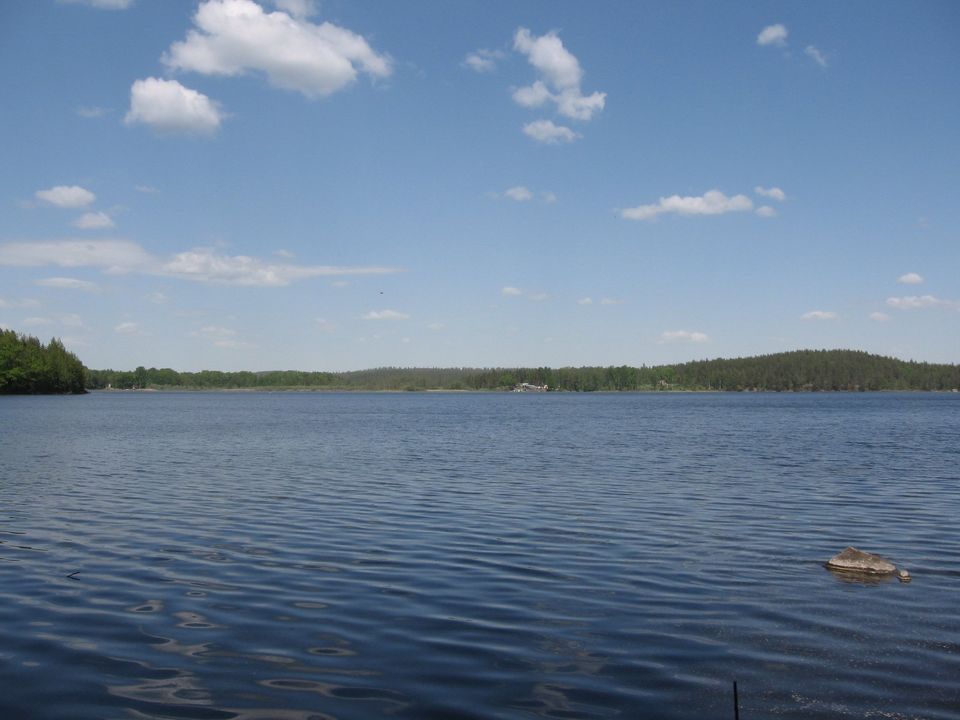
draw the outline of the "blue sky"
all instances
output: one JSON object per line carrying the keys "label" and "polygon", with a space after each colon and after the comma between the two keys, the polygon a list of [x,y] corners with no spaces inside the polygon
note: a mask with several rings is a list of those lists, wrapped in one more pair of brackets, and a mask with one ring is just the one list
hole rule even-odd
{"label": "blue sky", "polygon": [[89,367],[342,370],[381,366],[639,365],[810,348],[853,348],[909,359],[960,363],[960,92],[960,4],[942,3],[365,2],[341,0],[9,0],[0,7],[0,165],[0,325],[45,338],[59,336]]}

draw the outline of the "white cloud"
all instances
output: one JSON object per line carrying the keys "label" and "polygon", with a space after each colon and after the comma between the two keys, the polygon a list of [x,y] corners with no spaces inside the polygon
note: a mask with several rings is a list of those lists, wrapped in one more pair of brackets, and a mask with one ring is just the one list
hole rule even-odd
{"label": "white cloud", "polygon": [[88,212],[79,217],[70,224],[80,229],[101,229],[114,227],[114,223],[111,217],[107,214],[103,212]]}
{"label": "white cloud", "polygon": [[164,304],[170,299],[165,294],[159,291],[156,291],[146,296],[147,300],[155,304]]}
{"label": "white cloud", "polygon": [[473,70],[478,73],[486,73],[493,72],[496,68],[497,62],[504,57],[504,52],[497,50],[477,49],[479,50],[469,53],[463,61],[463,65]]}
{"label": "white cloud", "polygon": [[555,193],[548,191],[541,192],[541,197],[543,201],[548,204],[553,204],[557,202],[557,196]]}
{"label": "white cloud", "polygon": [[285,249],[277,249],[273,254],[280,257],[287,259],[292,259],[296,256],[291,252]]}
{"label": "white cloud", "polygon": [[28,317],[22,320],[21,324],[28,327],[49,325],[53,322],[51,319],[44,317]]}
{"label": "white cloud", "polygon": [[181,278],[218,284],[272,287],[287,285],[294,281],[313,277],[351,275],[380,275],[400,272],[397,268],[374,266],[309,266],[286,263],[268,263],[256,258],[241,255],[233,256],[220,254],[209,248],[196,248],[175,255],[173,259],[160,265],[156,273]]}
{"label": "white cloud", "polygon": [[915,285],[921,284],[924,282],[924,278],[920,275],[914,272],[909,272],[899,277],[897,282],[902,284]]}
{"label": "white cloud", "polygon": [[89,292],[99,292],[100,288],[96,283],[91,282],[74,278],[62,277],[52,277],[37,280],[33,283],[38,286],[64,289],[79,290]]}
{"label": "white cloud", "polygon": [[591,297],[585,297],[580,299],[579,300],[578,298],[577,303],[581,305],[589,305],[593,304],[593,301]]}
{"label": "white cloud", "polygon": [[81,317],[77,314],[67,314],[59,318],[61,324],[67,327],[83,327],[84,323]]}
{"label": "white cloud", "polygon": [[33,299],[14,300],[10,301],[0,298],[0,308],[10,308],[21,307],[26,308],[37,307],[41,304]]}
{"label": "white cloud", "polygon": [[528,296],[530,300],[536,302],[540,302],[545,300],[549,298],[549,295],[546,293],[540,292],[542,293],[532,293]]}
{"label": "white cloud", "polygon": [[251,0],[209,0],[200,5],[192,20],[197,28],[189,30],[184,41],[174,43],[161,60],[172,70],[191,71],[206,75],[238,76],[252,70],[263,72],[271,83],[278,87],[299,92],[308,97],[328,96],[354,82],[360,71],[378,79],[388,77],[392,71],[390,58],[374,51],[362,36],[328,22],[317,25],[300,16],[280,11],[269,13]]}
{"label": "white cloud", "polygon": [[755,193],[761,196],[773,199],[782,202],[786,200],[786,196],[784,191],[778,187],[763,188],[762,186],[756,186],[754,190]]}
{"label": "white cloud", "polygon": [[606,297],[601,299],[601,305],[608,305],[606,306],[614,305],[618,305],[623,304],[623,299]]}
{"label": "white cloud", "polygon": [[606,92],[595,92],[588,96],[582,95],[581,86],[583,72],[576,57],[566,49],[556,33],[551,32],[539,37],[533,36],[528,29],[520,27],[514,35],[514,49],[526,55],[530,64],[534,66],[542,77],[529,86],[513,92],[514,101],[528,107],[538,106],[549,100],[556,104],[558,112],[573,119],[590,120],[595,112],[601,111],[605,105]]}
{"label": "white cloud", "polygon": [[140,330],[138,323],[130,321],[126,321],[114,326],[113,331],[118,334],[128,335],[139,334]]}
{"label": "white cloud", "polygon": [[447,327],[443,323],[435,322],[427,325],[428,329],[436,332],[444,330]]}
{"label": "white cloud", "polygon": [[824,68],[828,67],[828,61],[821,51],[812,45],[809,45],[805,48],[804,53],[820,66]]}
{"label": "white cloud", "polygon": [[58,2],[69,4],[81,4],[100,9],[117,10],[123,10],[128,8],[133,4],[134,0],[58,0]]}
{"label": "white cloud", "polygon": [[765,27],[758,35],[756,41],[760,46],[773,45],[782,46],[786,44],[788,33],[787,28],[782,24],[776,24]]}
{"label": "white cloud", "polygon": [[87,206],[93,202],[96,198],[95,194],[82,187],[74,185],[75,186],[56,186],[46,190],[40,190],[35,193],[35,197],[39,200],[52,205],[62,208],[78,208]]}
{"label": "white cloud", "polygon": [[404,320],[409,319],[410,315],[390,309],[386,309],[381,311],[371,311],[362,316],[362,319],[367,320]]}
{"label": "white cloud", "polygon": [[838,313],[831,311],[814,310],[803,314],[800,318],[807,320],[833,320],[838,318]]}
{"label": "white cloud", "polygon": [[519,296],[523,294],[522,290],[518,288],[510,286],[505,286],[500,290],[501,295],[508,296]]}
{"label": "white cloud", "polygon": [[917,296],[891,297],[885,301],[888,306],[903,310],[929,308],[933,307],[956,308],[960,309],[960,301],[956,301],[938,298],[931,295]]}
{"label": "white cloud", "polygon": [[569,143],[581,136],[568,127],[555,125],[551,120],[541,119],[527,124],[523,128],[524,133],[535,140],[548,144]]}
{"label": "white cloud", "polygon": [[29,267],[52,265],[63,267],[73,267],[92,266],[113,269],[125,269],[148,268],[153,262],[152,256],[135,243],[124,240],[64,240],[41,242],[17,242],[0,245],[0,266]]}
{"label": "white cloud", "polygon": [[649,220],[666,213],[674,213],[682,215],[716,215],[730,212],[747,211],[753,209],[753,203],[748,197],[742,194],[728,197],[718,190],[710,190],[702,196],[679,196],[661,197],[658,203],[628,208],[621,211],[621,217],[632,220]]}
{"label": "white cloud", "polygon": [[679,330],[674,331],[666,331],[661,334],[658,342],[661,344],[668,343],[704,343],[709,341],[709,337],[705,333],[693,331]]}
{"label": "white cloud", "polygon": [[199,337],[209,341],[211,345],[215,347],[232,349],[256,347],[256,345],[237,338],[237,331],[231,328],[220,326],[210,325],[202,327],[198,330],[191,332],[190,336]]}
{"label": "white cloud", "polygon": [[769,218],[777,216],[777,211],[773,207],[769,206],[761,206],[755,210],[755,214],[761,217]]}
{"label": "white cloud", "polygon": [[198,91],[185,87],[177,81],[150,77],[133,83],[131,87],[131,106],[123,121],[127,124],[142,123],[162,133],[213,134],[219,127],[223,118],[217,103]]}
{"label": "white cloud", "polygon": [[94,119],[102,117],[111,112],[109,108],[105,108],[97,106],[80,106],[76,108],[76,113],[81,117],[88,119]]}
{"label": "white cloud", "polygon": [[530,201],[533,197],[533,193],[527,188],[523,186],[514,186],[503,192],[505,196],[518,202]]}
{"label": "white cloud", "polygon": [[146,185],[136,185],[134,189],[141,193],[154,194],[160,192],[158,188],[152,186]]}
{"label": "white cloud", "polygon": [[44,242],[17,242],[0,245],[0,266],[29,267],[52,265],[63,267],[100,267],[111,273],[137,271],[146,274],[169,276],[214,284],[252,286],[285,286],[295,281],[314,277],[364,275],[381,275],[402,272],[399,268],[372,266],[297,265],[290,263],[271,263],[252,257],[240,255],[234,256],[221,254],[210,248],[197,248],[177,254],[165,261],[155,257],[135,243],[125,240],[65,240]]}
{"label": "white cloud", "polygon": [[885,313],[881,312],[874,312],[869,315],[869,317],[872,321],[883,322],[890,320],[890,316]]}

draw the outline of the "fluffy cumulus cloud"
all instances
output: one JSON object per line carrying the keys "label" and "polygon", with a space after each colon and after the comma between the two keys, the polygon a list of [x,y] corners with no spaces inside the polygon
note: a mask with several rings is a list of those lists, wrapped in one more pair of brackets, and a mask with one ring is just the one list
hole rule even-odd
{"label": "fluffy cumulus cloud", "polygon": [[42,202],[58,207],[72,209],[85,207],[91,204],[96,198],[95,194],[81,186],[55,186],[48,189],[35,192],[35,198]]}
{"label": "fluffy cumulus cloud", "polygon": [[661,334],[658,342],[662,344],[669,343],[705,343],[709,341],[709,337],[703,332],[679,330],[673,331],[666,331]]}
{"label": "fluffy cumulus cloud", "polygon": [[583,73],[577,58],[566,49],[554,31],[538,37],[531,34],[530,30],[520,27],[514,35],[514,49],[527,56],[529,62],[538,72],[540,76],[532,85],[517,89],[513,94],[514,101],[526,107],[538,107],[549,101],[554,103],[558,112],[567,117],[579,120],[589,120],[605,106],[606,93],[600,92],[584,95],[581,89]]}
{"label": "fluffy cumulus cloud", "polygon": [[362,316],[362,319],[367,320],[405,320],[410,318],[409,314],[390,309],[385,309],[380,311],[371,311]]}
{"label": "fluffy cumulus cloud", "polygon": [[776,200],[782,202],[786,200],[786,195],[784,191],[778,187],[765,188],[761,186],[756,186],[754,190],[755,193],[760,196]]}
{"label": "fluffy cumulus cloud", "polygon": [[[188,32],[185,40],[174,43],[163,57],[164,64],[172,70],[195,72],[206,75],[236,76],[252,71],[262,72],[274,86],[299,92],[308,97],[327,96],[353,83],[361,72],[375,78],[387,78],[392,72],[391,59],[374,51],[363,37],[351,31],[328,22],[317,24],[310,22],[302,13],[268,12],[251,0],[208,0],[200,5],[193,19],[195,27]],[[282,2],[281,6],[289,9],[310,4]]]}
{"label": "fluffy cumulus cloud", "polygon": [[526,124],[523,128],[523,133],[539,142],[547,144],[559,144],[572,142],[581,136],[568,127],[554,124],[552,121],[542,119]]}
{"label": "fluffy cumulus cloud", "polygon": [[800,317],[805,320],[833,320],[838,318],[837,312],[831,311],[813,310],[805,313]]}
{"label": "fluffy cumulus cloud", "polygon": [[808,45],[803,52],[821,67],[826,68],[828,65],[828,61],[821,51],[812,45]]}
{"label": "fluffy cumulus cloud", "polygon": [[938,298],[932,295],[924,295],[922,296],[913,296],[891,297],[886,300],[886,304],[891,307],[903,310],[908,310],[940,307],[941,308],[947,308],[960,309],[960,301]]}
{"label": "fluffy cumulus cloud", "polygon": [[620,214],[624,219],[637,220],[651,220],[662,214],[697,215],[717,215],[731,212],[748,211],[753,209],[753,202],[746,196],[741,194],[730,197],[718,190],[711,190],[700,196],[683,196],[675,195],[668,197],[661,197],[658,203],[623,209]]}
{"label": "fluffy cumulus cloud", "polygon": [[496,50],[479,49],[468,54],[463,61],[464,66],[478,73],[488,73],[493,72],[496,68],[498,61],[504,57],[504,52]]}
{"label": "fluffy cumulus cloud", "polygon": [[903,275],[898,278],[898,283],[912,285],[922,284],[924,282],[924,278],[916,272],[910,272]]}
{"label": "fluffy cumulus cloud", "polygon": [[782,46],[786,44],[788,34],[787,27],[780,23],[764,27],[757,37],[757,44],[764,46],[773,45],[778,46]]}
{"label": "fluffy cumulus cloud", "polygon": [[111,217],[106,212],[88,212],[73,221],[72,225],[80,229],[102,229],[114,227],[114,223]]}
{"label": "fluffy cumulus cloud", "polygon": [[370,266],[359,267],[298,265],[290,263],[271,263],[252,257],[241,255],[232,256],[219,253],[209,248],[197,248],[174,255],[172,259],[160,265],[155,272],[180,278],[217,284],[249,286],[285,286],[295,281],[313,277],[347,275],[380,275],[398,272],[397,268]]}
{"label": "fluffy cumulus cloud", "polygon": [[52,277],[36,280],[34,284],[38,286],[74,290],[79,290],[89,292],[98,292],[100,288],[96,283],[79,279],[66,277]]}
{"label": "fluffy cumulus cloud", "polygon": [[534,197],[532,192],[524,186],[515,186],[504,191],[504,195],[509,198],[518,202],[523,202],[531,200]]}
{"label": "fluffy cumulus cloud", "polygon": [[162,133],[212,134],[218,130],[223,118],[217,103],[198,91],[188,88],[176,81],[150,77],[135,81],[131,87],[131,98],[130,109],[125,117],[125,124],[143,123]]}

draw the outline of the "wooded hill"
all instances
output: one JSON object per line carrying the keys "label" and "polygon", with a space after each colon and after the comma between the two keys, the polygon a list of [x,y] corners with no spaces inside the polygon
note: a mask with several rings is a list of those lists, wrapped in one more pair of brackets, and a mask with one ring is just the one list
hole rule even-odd
{"label": "wooded hill", "polygon": [[133,371],[93,370],[87,372],[88,388],[246,389],[403,390],[509,390],[521,383],[549,386],[550,391],[649,391],[653,390],[800,391],[952,390],[960,388],[960,365],[909,362],[858,351],[840,350],[806,350],[744,358],[704,360],[672,365],[562,368],[386,368],[338,373],[285,371],[245,372],[204,371],[193,373],[140,367]]}
{"label": "wooded hill", "polygon": [[58,339],[53,339],[45,346],[35,337],[19,334],[11,330],[0,330],[0,394],[85,393],[85,367],[74,354],[67,351]]}

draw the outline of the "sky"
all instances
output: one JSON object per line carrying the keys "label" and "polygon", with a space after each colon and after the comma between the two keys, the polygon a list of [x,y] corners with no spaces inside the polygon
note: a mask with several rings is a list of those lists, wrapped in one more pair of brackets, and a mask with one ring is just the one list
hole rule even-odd
{"label": "sky", "polygon": [[960,4],[953,2],[672,2],[260,0],[5,0],[0,10],[0,326],[46,339],[57,336],[91,368],[171,367],[178,370],[346,370],[385,366],[515,366],[646,365],[814,348],[846,348],[929,362],[960,363]]}

